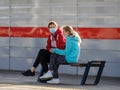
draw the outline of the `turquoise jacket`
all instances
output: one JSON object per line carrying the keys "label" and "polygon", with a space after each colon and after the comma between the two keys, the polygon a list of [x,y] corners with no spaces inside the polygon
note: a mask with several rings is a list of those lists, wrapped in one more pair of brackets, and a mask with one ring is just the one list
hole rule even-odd
{"label": "turquoise jacket", "polygon": [[67,36],[66,39],[66,46],[64,50],[58,49],[56,48],[52,49],[53,53],[59,54],[60,55],[64,55],[68,63],[74,63],[78,62],[78,61],[80,54],[80,46],[81,40],[78,34],[76,33],[75,32],[75,37],[71,36]]}

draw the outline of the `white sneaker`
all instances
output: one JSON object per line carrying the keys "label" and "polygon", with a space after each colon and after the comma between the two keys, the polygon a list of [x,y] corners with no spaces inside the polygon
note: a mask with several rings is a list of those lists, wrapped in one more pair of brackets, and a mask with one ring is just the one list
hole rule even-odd
{"label": "white sneaker", "polygon": [[52,78],[53,76],[51,71],[48,71],[48,72],[44,74],[44,75],[39,78],[42,80],[46,80]]}
{"label": "white sneaker", "polygon": [[54,78],[48,81],[47,82],[47,83],[52,84],[59,84],[60,82],[58,78]]}

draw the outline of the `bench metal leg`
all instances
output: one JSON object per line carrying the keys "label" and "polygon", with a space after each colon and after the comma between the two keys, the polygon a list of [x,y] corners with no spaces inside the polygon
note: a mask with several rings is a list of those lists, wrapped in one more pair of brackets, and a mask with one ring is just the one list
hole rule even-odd
{"label": "bench metal leg", "polygon": [[[95,81],[92,85],[97,85],[99,83],[102,73],[103,69],[105,65],[105,61],[100,61],[100,66],[98,66],[99,68],[98,73],[97,73]],[[88,62],[88,64],[86,66],[85,71],[82,78],[81,85],[86,85],[86,80],[91,66],[94,62],[90,61],[92,62]]]}
{"label": "bench metal leg", "polygon": [[87,62],[89,63],[86,65],[85,71],[82,78],[81,83],[81,85],[85,85],[86,81],[90,68],[91,62]]}
{"label": "bench metal leg", "polygon": [[96,85],[99,83],[102,73],[105,63],[105,61],[101,61],[101,64],[98,71],[95,82],[93,83]]}

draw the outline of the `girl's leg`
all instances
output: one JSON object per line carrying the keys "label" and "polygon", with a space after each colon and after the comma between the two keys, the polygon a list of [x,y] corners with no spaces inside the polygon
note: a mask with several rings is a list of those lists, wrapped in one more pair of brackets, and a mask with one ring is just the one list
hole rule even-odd
{"label": "girl's leg", "polygon": [[[58,68],[60,63],[67,63],[65,57],[65,56],[55,54],[51,54],[50,60],[49,69],[47,73],[40,77],[40,79],[45,79],[52,78],[50,77],[58,78]],[[53,71],[53,76],[52,74]]]}
{"label": "girl's leg", "polygon": [[33,69],[36,68],[37,68],[41,61],[43,61],[44,58],[44,62],[46,58],[47,60],[45,61],[49,61],[51,53],[47,50],[45,49],[41,49],[38,54],[36,59],[33,65]]}
{"label": "girl's leg", "polygon": [[[59,81],[59,77],[58,72],[59,64],[63,63],[67,63],[65,57],[66,56],[59,55],[54,56],[57,58],[55,60],[54,63],[53,67],[54,65],[53,72],[53,79],[52,79],[46,82],[49,83],[53,84],[57,84],[61,81]],[[51,62],[51,61],[50,60],[50,62]]]}
{"label": "girl's leg", "polygon": [[45,80],[53,77],[52,73],[54,69],[54,67],[56,60],[55,61],[56,57],[56,54],[52,53],[54,54],[51,54],[50,58],[49,69],[47,73],[40,77],[41,80]]}
{"label": "girl's leg", "polygon": [[38,66],[40,63],[40,62],[44,60],[44,65],[46,65],[46,68],[44,68],[48,70],[47,62],[48,63],[49,62],[50,54],[51,54],[48,50],[44,49],[41,49],[39,52],[35,61],[32,68],[22,73],[22,75],[27,76],[35,76],[35,70]]}
{"label": "girl's leg", "polygon": [[56,57],[54,67],[54,74],[53,72],[54,78],[59,78],[58,72],[59,64],[66,63],[67,63],[66,58],[65,60],[65,56],[61,55],[57,55],[56,53]]}
{"label": "girl's leg", "polygon": [[53,53],[53,55],[52,53],[50,57],[49,70],[52,70],[53,71],[56,63],[57,55],[58,54]]}
{"label": "girl's leg", "polygon": [[50,58],[51,54],[48,50],[44,51],[40,59],[42,59],[40,61],[42,62],[40,62],[44,72],[47,72],[48,70],[48,63],[50,62]]}

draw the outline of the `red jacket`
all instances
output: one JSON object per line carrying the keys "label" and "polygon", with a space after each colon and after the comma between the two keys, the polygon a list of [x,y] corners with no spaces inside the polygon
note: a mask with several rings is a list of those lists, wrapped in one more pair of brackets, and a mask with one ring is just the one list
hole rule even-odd
{"label": "red jacket", "polygon": [[58,28],[56,32],[54,34],[50,34],[48,38],[46,47],[47,49],[48,50],[52,48],[55,48],[55,47],[52,47],[51,42],[52,42],[52,38],[54,38],[56,43],[56,49],[57,48],[60,49],[64,49],[65,48],[65,44],[66,40],[61,30]]}

